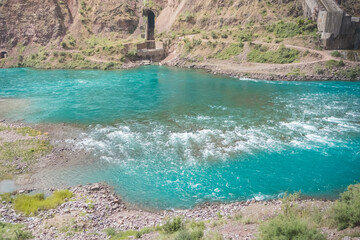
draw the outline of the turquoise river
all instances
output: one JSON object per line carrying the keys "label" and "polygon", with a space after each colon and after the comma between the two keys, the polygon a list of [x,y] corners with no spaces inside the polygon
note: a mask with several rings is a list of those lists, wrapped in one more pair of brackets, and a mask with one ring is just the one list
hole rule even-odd
{"label": "turquoise river", "polygon": [[305,196],[334,198],[350,184],[360,181],[360,82],[277,82],[237,79],[210,75],[200,71],[177,69],[155,66],[148,66],[135,69],[118,71],[5,69],[0,69],[0,101],[13,100],[18,105],[14,108],[1,105],[0,113],[8,120],[21,120],[31,123],[64,123],[81,127],[82,131],[74,142],[77,148],[89,150],[94,154],[96,162],[84,164],[52,173],[47,182],[72,185],[106,181],[128,202],[148,208],[162,209],[179,208],[189,208],[204,202],[229,202],[253,198],[262,199],[277,197],[285,192],[301,191]]}

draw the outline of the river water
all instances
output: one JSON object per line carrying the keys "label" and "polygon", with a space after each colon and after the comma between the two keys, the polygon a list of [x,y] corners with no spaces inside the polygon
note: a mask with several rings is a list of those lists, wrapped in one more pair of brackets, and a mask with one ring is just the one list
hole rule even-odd
{"label": "river water", "polygon": [[158,209],[187,208],[208,201],[228,202],[252,198],[263,199],[277,197],[285,192],[301,191],[306,196],[334,198],[345,189],[347,185],[360,180],[360,82],[281,82],[242,80],[210,75],[199,71],[153,66],[147,66],[135,69],[116,71],[70,70],[0,69],[0,99],[11,99],[18,103],[15,107],[1,105],[0,111],[8,120],[22,120],[33,123],[65,123],[78,125],[85,129],[75,142],[77,147],[92,151],[96,159],[95,163],[81,165],[48,174],[47,181],[55,185],[60,183],[73,185],[102,181],[109,182],[126,201],[145,207]]}

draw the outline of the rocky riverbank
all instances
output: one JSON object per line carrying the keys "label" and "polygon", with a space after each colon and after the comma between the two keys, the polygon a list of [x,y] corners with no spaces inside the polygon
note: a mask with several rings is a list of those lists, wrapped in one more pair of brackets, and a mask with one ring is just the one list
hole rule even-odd
{"label": "rocky riverbank", "polygon": [[359,67],[360,64],[348,62],[345,66],[340,69],[334,68],[326,70],[325,62],[318,64],[319,71],[322,74],[314,74],[314,63],[305,63],[297,65],[291,64],[269,64],[247,63],[239,63],[228,61],[221,61],[221,60],[205,62],[193,62],[191,59],[175,58],[170,61],[166,61],[160,64],[172,67],[186,68],[191,69],[200,69],[212,74],[229,76],[229,77],[241,79],[267,80],[272,81],[360,81],[360,76],[356,75],[350,76],[350,72],[357,67]]}
{"label": "rocky riverbank", "polygon": [[[28,217],[21,213],[15,212],[11,203],[2,202],[0,209],[1,216],[0,221],[8,223],[24,224],[36,239],[110,239],[107,233],[108,229],[125,232],[130,230],[137,231],[145,228],[154,229],[140,236],[141,239],[157,239],[162,233],[155,227],[160,226],[170,219],[179,216],[184,219],[198,222],[204,221],[206,228],[204,235],[216,232],[226,239],[255,239],[261,222],[274,217],[280,213],[284,203],[280,200],[263,201],[251,200],[244,202],[237,202],[226,204],[208,203],[191,209],[179,210],[151,211],[138,208],[127,204],[106,184],[94,184],[90,185],[67,188],[75,194],[70,200],[53,209],[41,211],[35,216]],[[317,214],[326,212],[333,203],[329,201],[313,200],[298,200],[292,203],[298,205],[299,210],[308,211],[318,211]],[[360,231],[357,228],[343,231],[326,228],[321,228],[322,232],[327,235],[329,239],[341,239],[344,235]],[[51,193],[55,189],[48,189]],[[20,190],[17,194],[25,192]],[[357,238],[344,238],[348,239],[359,239]]]}

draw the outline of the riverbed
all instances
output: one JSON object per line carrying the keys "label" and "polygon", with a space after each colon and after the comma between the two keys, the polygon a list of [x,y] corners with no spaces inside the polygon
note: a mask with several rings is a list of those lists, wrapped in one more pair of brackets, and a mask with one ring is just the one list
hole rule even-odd
{"label": "riverbed", "polygon": [[67,70],[0,69],[0,100],[0,114],[9,121],[19,120],[32,124],[67,124],[78,129],[77,135],[64,140],[79,150],[84,150],[92,153],[92,159],[60,169],[48,169],[39,175],[48,186],[85,184],[106,181],[126,201],[143,207],[156,209],[189,208],[205,202],[225,202],[277,198],[287,191],[291,192],[300,191],[307,196],[323,198],[335,198],[350,184],[360,180],[360,82],[277,82],[230,78],[210,75],[200,71],[153,66],[148,66],[135,69],[115,71]]}

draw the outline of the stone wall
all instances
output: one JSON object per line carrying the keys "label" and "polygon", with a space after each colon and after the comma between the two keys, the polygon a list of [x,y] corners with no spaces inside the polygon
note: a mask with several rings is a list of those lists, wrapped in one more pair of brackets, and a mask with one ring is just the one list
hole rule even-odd
{"label": "stone wall", "polygon": [[318,28],[320,33],[322,46],[326,49],[332,50],[337,49],[358,49],[360,45],[360,23],[359,18],[349,16],[340,8],[334,0],[303,0],[304,16],[312,19],[317,22]]}

